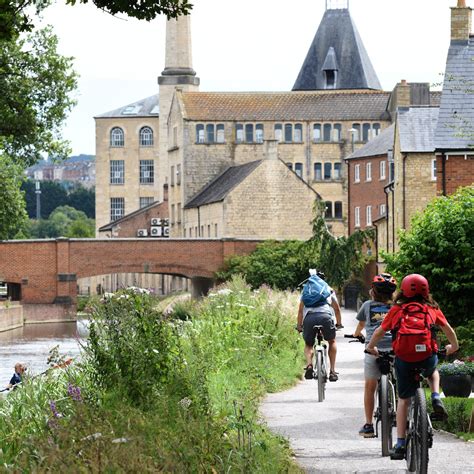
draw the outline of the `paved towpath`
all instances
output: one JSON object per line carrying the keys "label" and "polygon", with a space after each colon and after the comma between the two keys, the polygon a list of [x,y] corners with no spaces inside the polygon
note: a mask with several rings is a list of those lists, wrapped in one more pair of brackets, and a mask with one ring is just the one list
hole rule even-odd
{"label": "paved towpath", "polygon": [[[339,374],[339,381],[327,384],[326,397],[324,403],[318,403],[316,381],[303,380],[291,389],[284,392],[268,395],[262,405],[261,410],[270,428],[288,438],[299,465],[309,473],[402,473],[406,472],[406,461],[395,461],[382,457],[379,439],[364,439],[357,434],[364,421],[363,408],[363,346],[358,343],[350,343],[343,337],[343,333],[351,333],[355,327],[355,312],[343,310],[343,323],[345,327],[337,336],[338,347],[337,370]],[[433,447],[430,451],[429,473],[474,473],[474,443],[466,443],[450,435],[436,432]]]}

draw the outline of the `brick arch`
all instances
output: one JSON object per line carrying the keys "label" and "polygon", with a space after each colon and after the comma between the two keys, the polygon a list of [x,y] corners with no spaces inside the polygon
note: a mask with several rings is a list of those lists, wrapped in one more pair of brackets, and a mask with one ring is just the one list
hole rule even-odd
{"label": "brick arch", "polygon": [[62,238],[53,240],[9,241],[0,242],[0,281],[21,284],[21,303],[28,305],[75,305],[77,293],[77,278],[114,273],[161,273],[182,276],[200,281],[212,279],[214,274],[222,265],[226,257],[237,254],[248,254],[254,250],[258,242],[253,240],[155,239],[68,239]]}

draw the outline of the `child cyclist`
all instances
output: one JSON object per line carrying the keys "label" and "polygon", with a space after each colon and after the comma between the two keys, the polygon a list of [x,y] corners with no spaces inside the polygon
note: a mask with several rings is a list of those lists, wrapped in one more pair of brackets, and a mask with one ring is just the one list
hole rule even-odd
{"label": "child cyclist", "polygon": [[[382,273],[375,276],[372,282],[372,287],[370,292],[372,299],[363,303],[356,317],[359,322],[353,335],[357,337],[361,336],[361,331],[365,328],[367,342],[371,338],[375,330],[380,327],[391,306],[391,300],[396,289],[397,284],[393,276],[387,273]],[[363,437],[370,438],[375,436],[373,422],[374,402],[378,379],[382,376],[377,363],[377,358],[373,355],[369,354],[365,354],[364,365],[364,375],[365,379],[364,396],[365,423],[358,433]],[[384,351],[388,351],[392,349],[392,338],[390,332],[387,332],[379,343],[378,348]]]}
{"label": "child cyclist", "polygon": [[429,284],[424,276],[417,274],[410,274],[402,280],[400,292],[396,295],[394,304],[379,328],[374,332],[366,350],[375,355],[378,354],[377,345],[387,331],[392,330],[392,335],[395,331],[393,346],[396,355],[395,362],[399,399],[397,406],[397,442],[392,451],[391,459],[403,459],[405,455],[406,422],[410,400],[415,394],[418,384],[414,375],[414,369],[422,369],[423,376],[427,377],[432,393],[431,397],[433,409],[436,414],[445,417],[447,413],[439,394],[439,374],[436,367],[438,361],[436,341],[432,332],[434,324],[439,326],[447,338],[450,344],[446,345],[447,356],[457,351],[459,347],[456,335],[438,306],[429,293]]}

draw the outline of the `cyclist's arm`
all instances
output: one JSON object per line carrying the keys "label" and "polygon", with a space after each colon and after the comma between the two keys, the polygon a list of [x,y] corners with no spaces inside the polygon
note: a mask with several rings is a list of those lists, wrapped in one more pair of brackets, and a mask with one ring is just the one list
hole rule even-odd
{"label": "cyclist's arm", "polygon": [[362,331],[365,327],[366,323],[365,321],[359,321],[357,326],[353,334],[354,337],[356,337],[360,336]]}
{"label": "cyclist's arm", "polygon": [[336,319],[336,324],[341,325],[342,325],[341,311],[337,299],[333,298],[331,300],[331,306],[334,310]]}
{"label": "cyclist's arm", "polygon": [[298,331],[301,331],[302,329],[303,317],[303,313],[304,305],[302,301],[300,301],[297,318],[297,327]]}
{"label": "cyclist's arm", "polygon": [[447,355],[449,355],[457,351],[459,348],[458,340],[456,334],[454,330],[450,325],[449,323],[446,323],[446,325],[440,326],[443,332],[447,338],[450,344],[446,345]]}

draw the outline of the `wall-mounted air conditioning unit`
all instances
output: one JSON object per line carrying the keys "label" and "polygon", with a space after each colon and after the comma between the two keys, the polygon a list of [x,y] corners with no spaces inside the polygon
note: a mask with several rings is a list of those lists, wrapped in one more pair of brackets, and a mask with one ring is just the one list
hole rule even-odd
{"label": "wall-mounted air conditioning unit", "polygon": [[161,237],[162,235],[162,227],[160,226],[158,227],[151,227],[150,234],[153,237]]}
{"label": "wall-mounted air conditioning unit", "polygon": [[137,237],[147,237],[148,235],[148,233],[147,229],[138,229],[137,232]]}
{"label": "wall-mounted air conditioning unit", "polygon": [[169,237],[169,227],[163,227],[163,237]]}
{"label": "wall-mounted air conditioning unit", "polygon": [[162,219],[160,218],[152,218],[151,221],[151,226],[161,226],[162,224]]}
{"label": "wall-mounted air conditioning unit", "polygon": [[169,218],[163,218],[162,221],[162,225],[165,226],[169,226]]}

